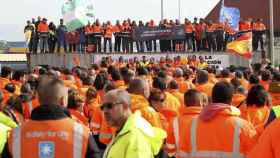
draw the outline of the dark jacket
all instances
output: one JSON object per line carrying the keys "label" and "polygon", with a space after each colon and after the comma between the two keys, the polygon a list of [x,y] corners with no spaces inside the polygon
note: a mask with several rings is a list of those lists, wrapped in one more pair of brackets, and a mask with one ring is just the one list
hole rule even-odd
{"label": "dark jacket", "polygon": [[[50,106],[46,105],[43,105],[36,108],[32,111],[31,118],[33,120],[39,121],[52,120],[58,120],[66,118],[71,116],[68,110],[67,109],[60,106],[54,105]],[[99,149],[94,139],[93,135],[90,134],[88,142],[87,150],[86,154],[86,158],[100,158],[102,157]],[[8,143],[7,143],[3,152],[2,157],[8,158],[12,158],[12,157],[8,149]]]}

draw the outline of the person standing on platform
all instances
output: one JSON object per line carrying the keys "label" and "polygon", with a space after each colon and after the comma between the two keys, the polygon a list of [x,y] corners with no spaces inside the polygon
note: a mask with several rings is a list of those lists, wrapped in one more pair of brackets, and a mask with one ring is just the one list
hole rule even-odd
{"label": "person standing on platform", "polygon": [[60,24],[57,29],[56,33],[57,39],[57,52],[60,53],[61,47],[63,44],[64,52],[68,51],[67,50],[67,46],[66,37],[67,29],[65,25],[64,24],[63,19],[60,19]]}
{"label": "person standing on platform", "polygon": [[67,41],[69,44],[69,53],[76,53],[77,44],[79,43],[79,33],[76,31],[71,31],[73,32],[68,32],[67,35]]}
{"label": "person standing on platform", "polygon": [[32,24],[28,19],[27,24],[24,29],[24,33],[25,37],[26,45],[28,48],[30,53],[31,51],[32,53],[33,43],[35,32],[35,26],[36,25]]}
{"label": "person standing on platform", "polygon": [[53,22],[50,22],[49,27],[49,37],[48,41],[49,47],[49,51],[50,53],[54,53],[57,39],[56,34],[56,27]]}
{"label": "person standing on platform", "polygon": [[262,19],[258,19],[253,25],[253,31],[255,38],[254,38],[255,40],[253,42],[253,47],[254,51],[258,50],[259,44],[260,43],[261,50],[263,51],[264,49],[264,37],[266,29],[266,26],[264,24]]}
{"label": "person standing on platform", "polygon": [[112,40],[113,30],[113,26],[112,26],[110,21],[109,20],[105,26],[104,31],[104,53],[107,52],[107,41],[109,44],[109,51],[111,54],[112,50]]}
{"label": "person standing on platform", "polygon": [[[145,44],[146,46],[147,52],[151,52],[152,48],[152,41],[151,40],[147,40],[146,42],[145,40]],[[150,27],[149,26],[149,22],[146,22],[145,27],[146,28]]]}
{"label": "person standing on platform", "polygon": [[196,50],[194,50],[199,52],[203,47],[202,42],[203,30],[204,32],[203,27],[202,21],[201,21],[198,23],[194,24],[195,31],[194,34],[196,45]]}
{"label": "person standing on platform", "polygon": [[120,52],[121,50],[121,38],[120,34],[122,29],[122,27],[119,20],[118,21],[117,19],[116,24],[114,27],[114,38],[115,36],[114,51],[116,52]]}
{"label": "person standing on platform", "polygon": [[206,34],[208,46],[208,50],[209,52],[214,51],[216,50],[215,35],[215,26],[212,21],[209,21],[207,25]]}
{"label": "person standing on platform", "polygon": [[235,31],[230,25],[227,19],[224,24],[225,37],[223,51],[226,51],[226,47],[227,43],[233,41],[234,39]]}
{"label": "person standing on platform", "polygon": [[128,53],[130,50],[129,46],[130,30],[131,30],[130,26],[126,20],[124,20],[122,26],[123,30],[122,31],[123,36],[122,41],[122,48],[123,52]]}
{"label": "person standing on platform", "polygon": [[223,50],[224,42],[224,36],[225,32],[224,31],[224,27],[223,23],[219,22],[216,24],[215,36],[216,34],[216,40],[217,46],[216,50],[219,52]]}
{"label": "person standing on platform", "polygon": [[129,51],[130,52],[132,53],[133,51],[133,47],[134,49],[133,44],[132,34],[133,28],[133,24],[131,20],[131,19],[128,18],[127,20],[129,27],[129,31],[128,29],[129,32],[128,37]]}
{"label": "person standing on platform", "polygon": [[98,18],[92,28],[93,33],[94,35],[94,39],[96,40],[94,40],[96,45],[96,49],[95,52],[101,52],[101,48],[102,32],[102,27],[99,21],[99,20]]}
{"label": "person standing on platform", "polygon": [[86,43],[85,28],[86,27],[81,27],[83,28],[78,29],[79,37],[78,49],[77,49],[79,53],[84,53],[85,51]]}
{"label": "person standing on platform", "polygon": [[[183,51],[183,48],[184,40],[180,40],[182,39],[178,40],[174,40],[176,41],[175,44],[175,51],[181,51],[179,52]],[[175,24],[176,27],[180,27],[181,25],[180,20],[178,19],[176,19]]]}
{"label": "person standing on platform", "polygon": [[38,16],[37,21],[34,23],[35,27],[35,34],[33,42],[33,53],[37,53],[37,52],[39,41],[38,27],[41,22],[41,18],[42,17]]}
{"label": "person standing on platform", "polygon": [[[157,50],[157,44],[156,40],[152,40],[151,43],[153,45],[150,46],[151,50],[152,51],[156,52]],[[150,21],[148,25],[148,27],[152,28],[156,27],[153,19],[151,20]]]}
{"label": "person standing on platform", "polygon": [[47,23],[47,19],[45,18],[43,18],[43,21],[38,25],[38,29],[39,41],[41,53],[48,53],[49,49],[48,41],[49,37],[49,28]]}
{"label": "person standing on platform", "polygon": [[195,26],[198,25],[198,20],[195,16],[193,23],[192,24],[194,29],[193,34],[192,42],[193,46],[192,44],[193,51],[194,53],[197,49],[197,47],[196,49],[197,45],[195,37]]}
{"label": "person standing on platform", "polygon": [[[137,41],[136,45],[137,43],[137,52],[144,52],[144,42],[142,41]],[[144,25],[143,21],[140,20],[138,24],[139,29],[140,28],[143,28],[144,26]]]}
{"label": "person standing on platform", "polygon": [[185,49],[190,51],[191,50],[193,46],[192,41],[193,43],[194,28],[191,22],[187,19],[185,19],[185,24],[184,24],[186,39],[187,49]]}

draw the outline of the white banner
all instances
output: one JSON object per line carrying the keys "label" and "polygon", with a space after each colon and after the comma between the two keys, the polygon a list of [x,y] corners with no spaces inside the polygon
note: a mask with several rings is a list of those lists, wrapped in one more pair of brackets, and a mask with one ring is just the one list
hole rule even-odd
{"label": "white banner", "polygon": [[124,60],[132,59],[136,57],[140,60],[141,60],[143,56],[146,56],[146,59],[154,58],[157,62],[158,61],[163,57],[164,58],[168,57],[172,59],[175,57],[179,56],[182,58],[188,58],[189,56],[193,56],[195,55],[198,60],[200,56],[204,58],[202,59],[205,59],[208,65],[215,66],[224,67],[222,68],[228,67],[230,66],[229,57],[229,55],[227,54],[196,54],[174,53],[153,53],[155,54],[147,53],[141,53],[137,54],[94,54],[93,59],[94,57],[93,62],[96,63],[100,63],[103,57],[110,57],[114,60],[117,60],[122,56]]}

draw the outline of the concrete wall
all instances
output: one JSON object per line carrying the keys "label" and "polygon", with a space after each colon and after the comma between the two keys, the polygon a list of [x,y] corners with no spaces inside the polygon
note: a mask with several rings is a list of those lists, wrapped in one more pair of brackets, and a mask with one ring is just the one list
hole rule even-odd
{"label": "concrete wall", "polygon": [[[164,57],[169,56],[171,57],[178,56],[186,57],[193,54],[205,56],[210,55],[227,55],[228,57],[228,66],[232,65],[239,66],[248,67],[249,65],[249,60],[243,58],[239,56],[233,55],[228,53],[224,53],[220,52],[222,53],[195,53],[191,54],[185,53],[146,53],[124,54],[72,54],[65,54],[61,55],[57,54],[29,54],[28,61],[29,67],[31,68],[38,65],[49,65],[55,67],[63,67],[70,68],[70,69],[75,66],[76,66],[74,59],[75,58],[79,60],[80,62],[80,66],[85,67],[90,67],[91,64],[95,63],[100,61],[101,57],[107,56],[116,57],[122,56],[125,57],[132,58],[135,56],[141,57],[145,55],[148,59],[149,56],[153,57],[154,56],[160,56]],[[255,52],[254,55],[252,59],[252,63],[260,62],[260,52]]]}

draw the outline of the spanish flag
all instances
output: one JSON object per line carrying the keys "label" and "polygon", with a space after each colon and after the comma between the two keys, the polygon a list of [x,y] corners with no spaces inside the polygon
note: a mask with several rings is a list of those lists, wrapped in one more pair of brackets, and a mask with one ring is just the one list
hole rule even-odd
{"label": "spanish flag", "polygon": [[228,52],[236,54],[242,56],[242,57],[250,59],[252,56],[252,32],[247,32],[243,33],[235,40],[227,44],[227,50]]}

